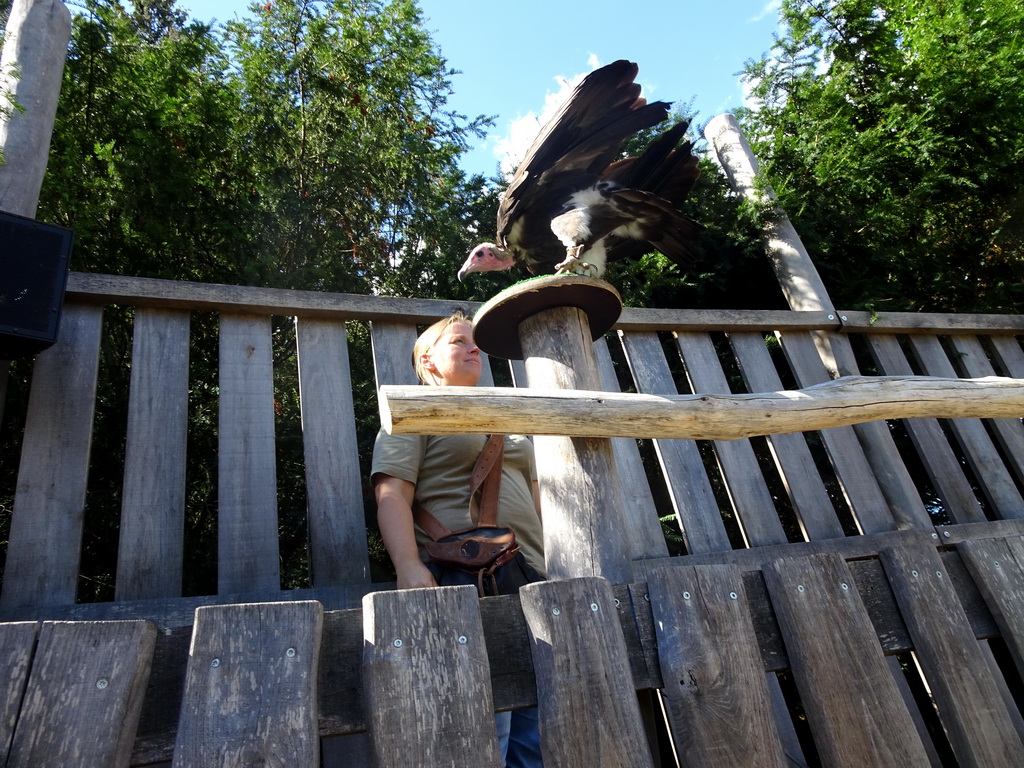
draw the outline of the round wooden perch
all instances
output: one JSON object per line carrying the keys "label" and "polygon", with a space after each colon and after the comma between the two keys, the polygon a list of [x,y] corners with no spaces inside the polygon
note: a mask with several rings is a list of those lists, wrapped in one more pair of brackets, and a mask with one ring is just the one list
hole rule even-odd
{"label": "round wooden perch", "polygon": [[522,281],[499,293],[479,309],[473,319],[474,339],[479,348],[491,356],[512,360],[524,359],[518,328],[522,321],[545,310],[557,307],[575,307],[584,311],[589,319],[592,340],[596,340],[613,326],[622,311],[621,298],[617,290],[605,281],[577,275],[549,275]]}
{"label": "round wooden perch", "polygon": [[921,417],[946,418],[1021,418],[1024,414],[1024,380],[998,377],[972,379],[885,376],[873,377],[849,376],[801,390],[754,394],[708,394],[664,396],[571,390],[401,386],[382,386],[379,400],[382,424],[390,432],[400,434],[443,434],[492,433],[572,436],[731,440],[762,435],[816,430],[876,420]]}

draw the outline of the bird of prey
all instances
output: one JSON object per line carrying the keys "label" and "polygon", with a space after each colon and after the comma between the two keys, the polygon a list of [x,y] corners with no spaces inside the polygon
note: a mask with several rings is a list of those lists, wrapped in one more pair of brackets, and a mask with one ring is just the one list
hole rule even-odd
{"label": "bird of prey", "polygon": [[678,209],[699,175],[698,162],[684,138],[688,123],[678,123],[656,137],[638,157],[620,158],[624,140],[667,119],[670,104],[663,102],[646,103],[635,81],[638,65],[622,59],[590,73],[551,120],[544,126],[514,175],[500,205],[497,218],[497,243],[483,243],[474,248],[457,275],[461,281],[468,273],[508,269],[517,263],[533,274],[565,273],[602,277],[608,259],[636,257],[656,249],[683,266],[690,266],[699,258],[695,243],[700,227]]}

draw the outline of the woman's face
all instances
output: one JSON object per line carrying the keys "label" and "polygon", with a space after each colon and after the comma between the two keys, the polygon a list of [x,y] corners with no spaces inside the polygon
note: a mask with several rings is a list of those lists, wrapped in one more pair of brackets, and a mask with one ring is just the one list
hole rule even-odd
{"label": "woman's face", "polygon": [[475,386],[480,379],[482,368],[482,363],[479,349],[473,341],[471,328],[467,323],[456,322],[449,326],[438,338],[425,355],[425,367],[434,377],[436,385],[453,386]]}

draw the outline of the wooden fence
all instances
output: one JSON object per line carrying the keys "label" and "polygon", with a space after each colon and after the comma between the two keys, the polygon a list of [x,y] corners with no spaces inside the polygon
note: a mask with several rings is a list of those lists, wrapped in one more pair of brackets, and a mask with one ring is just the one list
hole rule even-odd
{"label": "wooden fence", "polygon": [[[373,580],[366,530],[366,470],[359,460],[356,414],[376,412],[375,385],[412,383],[409,355],[417,329],[456,308],[449,302],[282,291],[73,274],[59,343],[28,366],[15,367],[6,388],[5,429],[21,433],[19,454],[0,456],[1,498],[13,498],[0,607],[0,652],[7,661],[1,743],[8,765],[499,765],[492,712],[540,704],[544,755],[549,765],[769,766],[1024,765],[1021,677],[1024,666],[1024,429],[1020,419],[906,419],[728,441],[617,438],[612,442],[622,487],[623,531],[634,569],[629,584],[588,577],[532,584],[519,596],[477,599],[472,589],[395,591]],[[763,393],[810,387],[842,375],[1024,378],[1024,317],[626,309],[614,331],[596,343],[605,389],[658,395]],[[94,425],[109,407],[96,393],[126,398],[123,471],[117,494],[91,476]],[[110,600],[83,602],[97,571],[81,571],[97,502],[119,497],[119,545],[108,568]],[[308,576],[296,581],[283,538],[280,467],[303,466]],[[214,544],[185,536],[200,515],[188,490],[201,480],[215,486]],[[280,379],[287,372],[301,386],[301,447],[285,444]],[[189,462],[188,450],[201,428],[216,436],[216,464]],[[522,365],[492,360],[483,384],[523,382]],[[182,593],[202,558],[217,580],[207,593]],[[189,359],[215,354],[218,381],[196,381]],[[104,315],[131,319],[131,354],[117,355],[119,324],[104,324]],[[117,371],[130,360],[130,387],[111,395]],[[371,337],[373,373],[350,338]],[[198,328],[217,326],[215,349],[201,347]]]}

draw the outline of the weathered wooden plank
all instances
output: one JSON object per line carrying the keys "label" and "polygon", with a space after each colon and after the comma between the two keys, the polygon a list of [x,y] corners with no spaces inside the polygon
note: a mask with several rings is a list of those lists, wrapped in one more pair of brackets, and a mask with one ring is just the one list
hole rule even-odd
{"label": "weathered wooden plank", "polygon": [[[612,438],[612,448],[619,477],[623,499],[622,503],[631,559],[667,556],[668,550],[649,483],[635,438]],[[594,341],[594,347],[597,358],[602,387],[607,392],[619,392],[620,389],[605,337]]]}
{"label": "weathered wooden plank", "polygon": [[75,603],[94,412],[102,312],[99,307],[68,307],[63,311],[59,341],[36,358],[25,426],[0,605],[9,606]]}
{"label": "weathered wooden plank", "polygon": [[[714,449],[722,470],[733,506],[750,546],[784,543],[787,539],[752,447],[748,440],[727,441],[714,441]],[[725,394],[730,392],[729,385],[711,339],[706,333],[677,332],[676,342],[684,360],[692,391],[701,394]]]}
{"label": "weathered wooden plank", "polygon": [[346,330],[345,323],[318,319],[296,318],[296,330],[304,455],[306,472],[310,565],[313,585],[328,586],[370,581],[368,552]]}
{"label": "weathered wooden plank", "polygon": [[471,311],[480,304],[462,301],[399,298],[374,295],[347,294],[205,283],[89,273],[70,273],[67,294],[73,303],[108,304],[216,311],[237,314],[319,317],[330,319],[369,320],[387,320],[429,324],[459,309]]}
{"label": "weathered wooden plank", "polygon": [[1024,352],[1017,338],[1002,336],[991,336],[990,340],[994,355],[1007,375],[1014,377],[1024,377]]}
{"label": "weathered wooden plank", "polygon": [[[840,485],[862,533],[875,533],[896,528],[886,499],[852,427],[831,427],[819,431]],[[805,333],[798,332],[792,333],[777,333],[791,368],[801,388],[829,383],[831,378],[815,344],[815,340]]]}
{"label": "weathered wooden plank", "polygon": [[270,317],[224,314],[220,321],[220,398],[218,436],[219,479],[218,484],[218,589],[222,594],[280,587],[277,504],[272,345]]}
{"label": "weathered wooden plank", "polygon": [[[821,477],[817,470],[804,436],[799,434],[779,434],[768,437],[776,463],[790,497],[794,510],[809,539],[829,539],[844,535]],[[782,383],[767,348],[764,335],[756,333],[730,333],[729,339],[747,389],[752,392],[782,391]]]}
{"label": "weathered wooden plank", "polygon": [[957,548],[990,609],[999,628],[1000,633],[1010,652],[1020,673],[1024,675],[1024,537],[1017,536],[1010,538],[977,539],[960,543]]}
{"label": "weathered wooden plank", "polygon": [[[726,550],[731,548],[718,505],[697,446],[690,440],[655,440],[655,447],[689,553]],[[657,395],[675,395],[677,391],[657,335],[652,332],[622,334],[625,353],[638,392]]]}
{"label": "weathered wooden plank", "polygon": [[604,579],[588,577],[576,579],[533,583],[523,588],[519,594],[531,637],[541,725],[541,749],[547,766],[629,766],[634,767],[653,766],[629,669],[625,645],[610,586]]}
{"label": "weathered wooden plank", "polygon": [[1024,535],[1024,520],[999,520],[943,526],[939,526],[935,528],[937,538],[944,544],[956,544],[967,540]]}
{"label": "weathered wooden plank", "polygon": [[872,765],[929,766],[928,759],[911,718],[888,671],[881,648],[849,569],[839,556],[823,555],[806,558],[780,560],[766,567],[763,572],[818,751],[825,765],[858,767]]}
{"label": "weathered wooden plank", "polygon": [[[183,281],[71,272],[66,291],[72,302],[195,309],[288,316],[316,317],[429,324],[459,309],[471,314],[481,305],[476,302],[402,298],[198,283]],[[839,322],[830,313],[811,311],[709,310],[651,309],[626,307],[619,318],[618,328],[637,330],[673,330],[679,328],[699,330],[712,327],[724,330],[767,327],[782,329],[839,328]]]}
{"label": "weathered wooden plank", "polygon": [[121,600],[175,597],[181,594],[184,542],[185,477],[188,409],[189,326],[190,317],[187,311],[142,308],[135,313],[134,333],[119,546],[115,598]]}
{"label": "weathered wooden plank", "polygon": [[[910,471],[905,464],[888,423],[881,421],[870,421],[854,424],[853,427],[877,482],[887,500],[892,519],[898,529],[927,528],[933,524]],[[838,367],[838,373],[842,376],[858,375],[861,371],[849,336],[841,333],[832,333],[826,338]],[[821,341],[816,334],[816,345]]]}
{"label": "weathered wooden plank", "polygon": [[[1024,518],[1024,501],[982,423],[975,419],[954,419],[948,423],[996,516],[1006,519]],[[957,375],[936,336],[911,336],[910,341],[913,351],[925,372],[929,375],[952,377]]]}
{"label": "weathered wooden plank", "polygon": [[321,763],[318,727],[318,673],[324,608],[315,601],[250,604],[198,608],[196,614],[185,687],[174,753],[174,768],[212,766],[274,765],[316,768]]}
{"label": "weathered wooden plank", "polygon": [[[1024,482],[1024,426],[1020,417],[1009,419],[993,419],[988,422],[994,437],[1002,449],[1002,454],[1018,482]],[[988,358],[977,336],[955,335],[949,339],[953,352],[958,358],[959,365],[969,378],[998,375],[995,368]],[[1024,407],[1020,413],[1024,417]]]}
{"label": "weathered wooden plank", "polygon": [[412,355],[417,333],[416,326],[408,322],[374,321],[371,326],[371,337],[375,374],[377,386],[402,384],[414,385],[419,383],[412,364]]}
{"label": "weathered wooden plank", "polygon": [[[985,514],[954,452],[937,421],[933,419],[906,419],[903,423],[933,486],[942,498],[946,511],[958,523],[979,522],[985,520]],[[868,346],[878,368],[890,376],[907,376],[913,374],[913,370],[896,337],[889,333],[867,336]]]}
{"label": "weathered wooden plank", "polygon": [[5,672],[0,683],[0,703],[2,703],[2,719],[0,719],[0,763],[6,766],[18,717],[21,709],[29,675],[30,666],[35,647],[39,624],[35,622],[0,623],[0,663]]}
{"label": "weathered wooden plank", "polygon": [[47,622],[42,625],[25,695],[7,765],[32,767],[45,765],[108,768],[128,766],[152,659],[156,630],[150,622]]}
{"label": "weathered wooden plank", "polygon": [[869,334],[878,333],[887,334],[896,333],[933,335],[937,333],[1018,334],[1024,332],[1024,314],[981,314],[893,312],[840,311],[843,331]]}
{"label": "weathered wooden plank", "polygon": [[677,751],[686,756],[686,766],[714,768],[787,765],[775,724],[758,644],[749,612],[740,570],[733,566],[704,566],[685,568],[662,569],[650,575],[648,584],[657,637],[662,679]]}
{"label": "weathered wooden plank", "polygon": [[726,331],[758,330],[764,328],[795,330],[838,329],[839,325],[833,313],[813,310],[799,311],[773,310],[731,310],[727,309],[699,310],[624,307],[615,329],[626,331],[691,331],[702,332],[711,329]]}
{"label": "weathered wooden plank", "polygon": [[944,566],[933,548],[901,547],[882,551],[881,559],[913,641],[915,653],[936,703],[937,710],[956,756],[962,765],[1024,765],[1024,746],[1009,716],[988,666],[979,651],[977,642]]}
{"label": "weathered wooden plank", "polygon": [[488,658],[475,588],[463,587],[407,590],[371,593],[364,600],[364,654],[363,659],[364,705],[375,766],[446,765],[501,765],[488,674]]}

